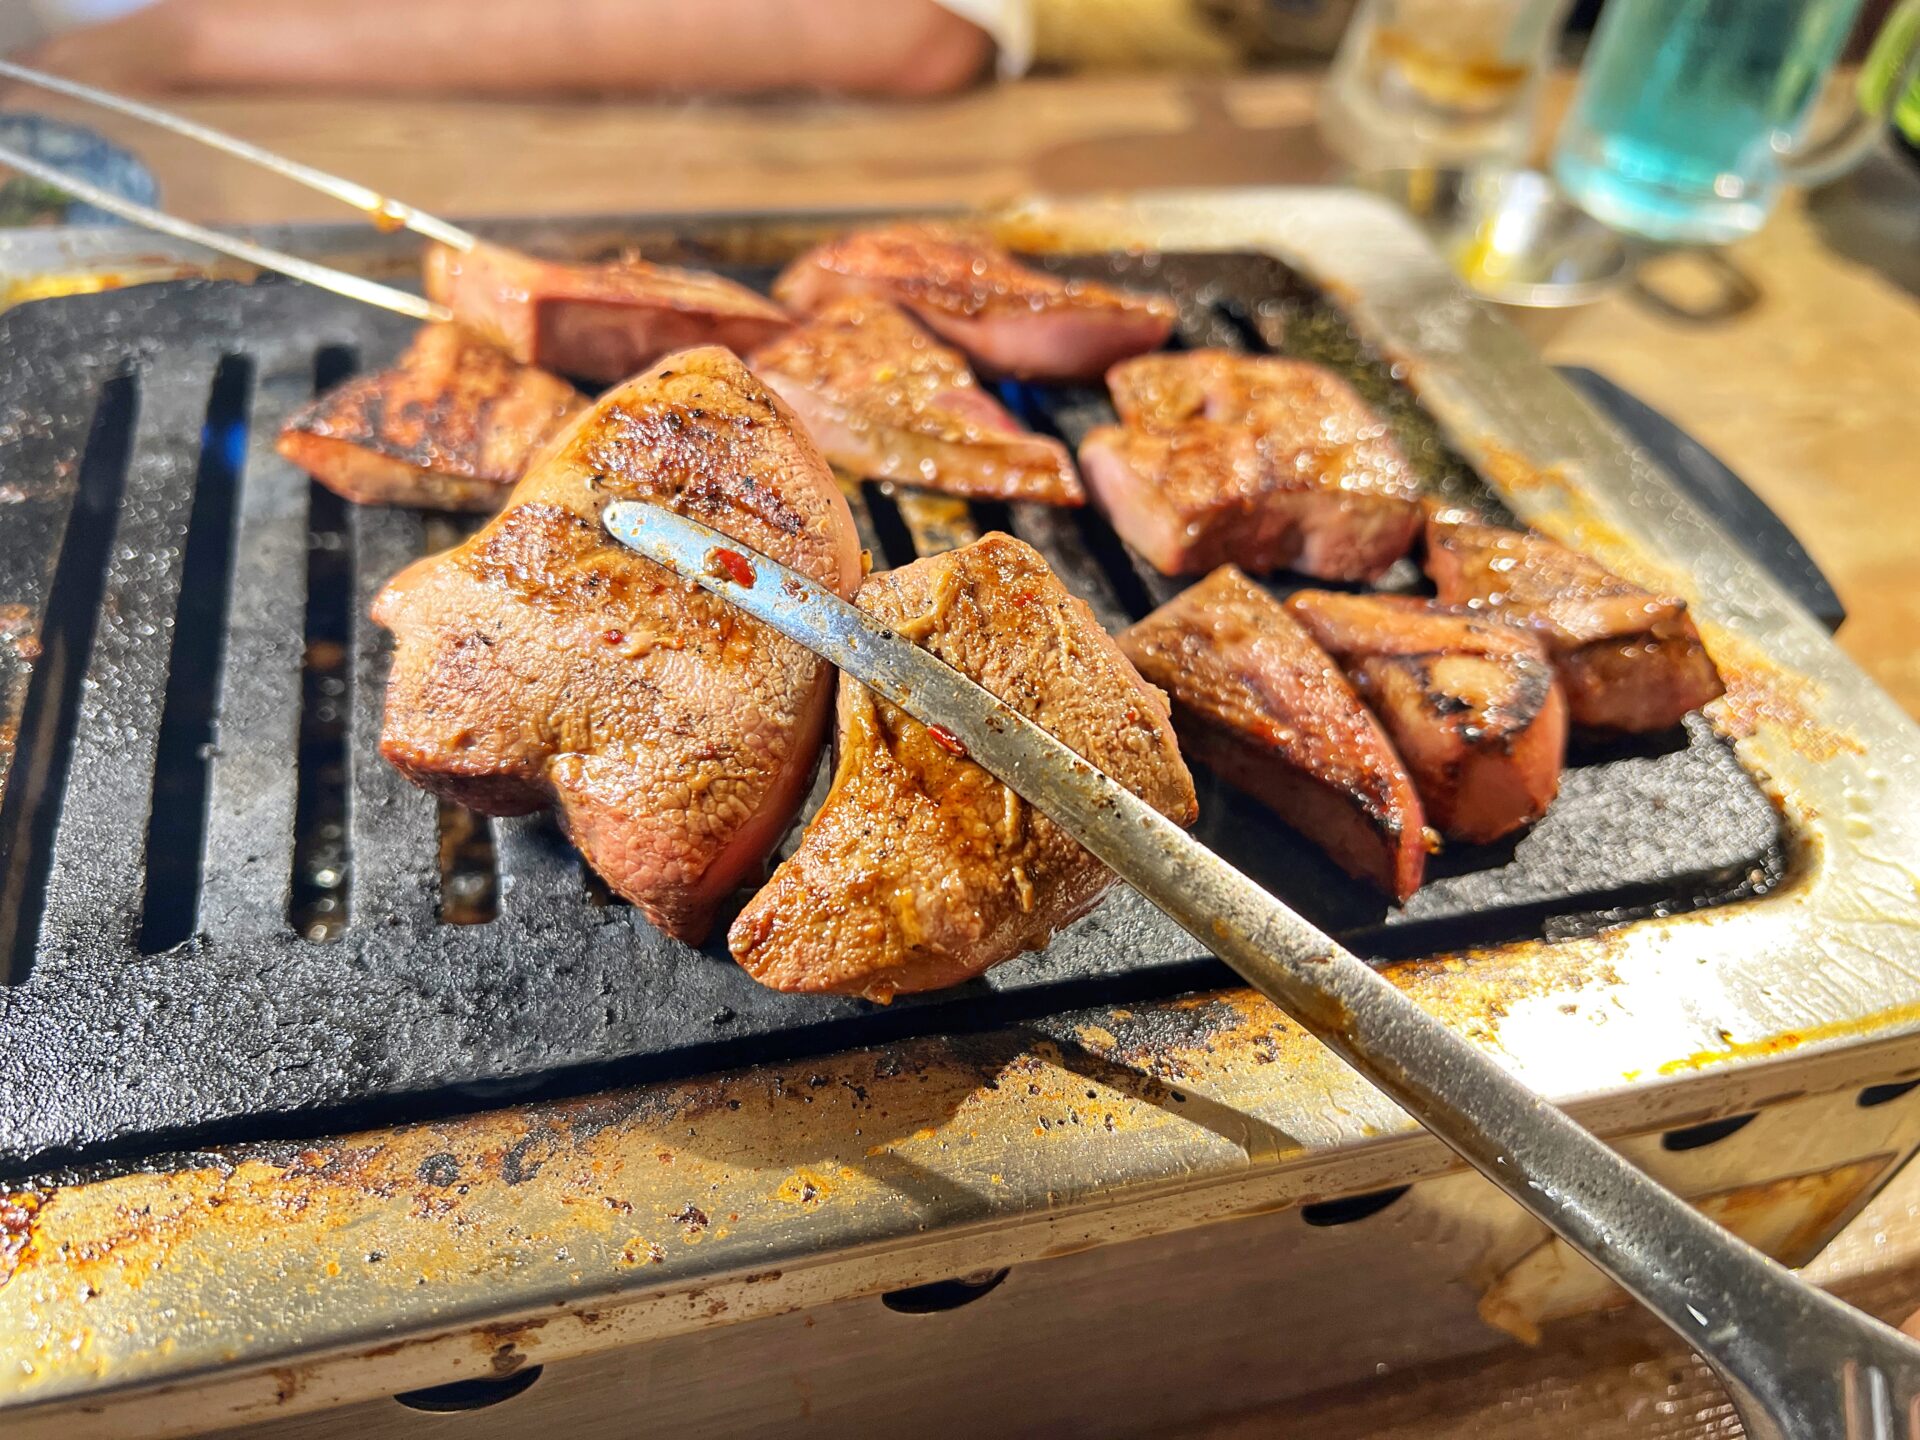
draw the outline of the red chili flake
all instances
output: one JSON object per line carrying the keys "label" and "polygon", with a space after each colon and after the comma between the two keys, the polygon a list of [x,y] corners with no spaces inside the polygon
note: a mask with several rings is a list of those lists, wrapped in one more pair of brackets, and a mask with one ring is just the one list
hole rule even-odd
{"label": "red chili flake", "polygon": [[1033,591],[1019,591],[1014,594],[1013,603],[1017,606],[1023,607],[1033,603],[1036,597]]}
{"label": "red chili flake", "polygon": [[969,752],[963,741],[943,726],[935,724],[928,726],[929,737],[939,746],[953,756],[963,759],[968,758]]}
{"label": "red chili flake", "polygon": [[603,634],[602,639],[607,645],[617,646],[623,644],[626,638],[625,633],[618,629],[607,629]]}
{"label": "red chili flake", "polygon": [[740,586],[749,587],[754,584],[756,577],[753,567],[743,555],[729,549],[716,548],[707,554],[709,573],[721,574]]}

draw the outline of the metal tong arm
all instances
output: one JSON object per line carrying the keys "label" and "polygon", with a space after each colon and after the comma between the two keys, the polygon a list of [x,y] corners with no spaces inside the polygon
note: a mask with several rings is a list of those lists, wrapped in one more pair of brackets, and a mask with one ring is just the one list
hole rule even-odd
{"label": "metal tong arm", "polygon": [[356,182],[294,160],[227,133],[154,106],[0,58],[0,75],[132,117],[260,166],[368,213],[383,228],[404,227],[465,252],[478,244],[475,236],[459,227]]}
{"label": "metal tong arm", "polygon": [[[453,310],[432,300],[165,213],[64,172],[10,146],[0,145],[0,164],[130,222],[351,298],[424,321],[446,322],[455,319]],[[371,212],[465,250],[477,243],[471,234],[357,184],[299,163],[165,111],[0,59],[0,76],[8,76],[142,119],[260,164]]]}
{"label": "metal tong arm", "polygon": [[[1660,1186],[1419,1007],[1375,971],[1123,787],[978,685],[818,584],[712,529],[654,505],[616,501],[602,519],[618,541],[722,597],[831,662],[910,715],[953,734],[974,760],[1043,812],[1673,1329],[1720,1376],[1755,1440],[1841,1436],[1917,1437],[1920,1345],[1800,1280]],[[715,558],[716,550],[743,555],[754,575],[747,585]]]}

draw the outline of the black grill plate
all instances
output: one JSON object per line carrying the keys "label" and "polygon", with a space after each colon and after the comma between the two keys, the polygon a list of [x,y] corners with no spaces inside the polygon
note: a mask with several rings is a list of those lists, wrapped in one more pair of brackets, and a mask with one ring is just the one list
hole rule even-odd
{"label": "black grill plate", "polygon": [[[778,996],[747,980],[716,943],[700,951],[667,940],[596,889],[544,819],[477,828],[493,918],[460,924],[442,885],[441,836],[458,822],[377,759],[385,639],[365,619],[369,595],[397,567],[445,537],[446,524],[415,513],[329,504],[271,448],[282,418],[314,391],[316,371],[382,364],[406,341],[407,323],[292,284],[178,283],[28,305],[0,318],[0,959],[0,1171],[215,1139],[281,1134],[516,1094],[678,1072],[1170,993],[1220,982],[1225,972],[1130,891],[1121,893],[1050,946],[954,991],[890,1006]],[[1769,882],[1781,863],[1776,813],[1703,724],[1631,753],[1577,756],[1554,812],[1515,846],[1443,856],[1434,882],[1403,912],[1391,911],[1254,807],[1203,778],[1201,834],[1301,909],[1375,955],[1579,929],[1634,910],[1701,904]],[[1435,488],[1487,499],[1408,394],[1294,275],[1267,259],[1165,256],[1136,278],[1182,299],[1184,342],[1283,348],[1338,364],[1384,409]],[[1171,592],[1092,515],[976,506],[978,526],[1009,526],[1034,543],[1112,626]],[[1099,392],[1026,389],[1007,394],[1035,423],[1068,435],[1105,413]],[[912,540],[906,509],[868,489],[867,535],[894,553]],[[1125,271],[1142,262],[1089,259],[1082,268]]]}

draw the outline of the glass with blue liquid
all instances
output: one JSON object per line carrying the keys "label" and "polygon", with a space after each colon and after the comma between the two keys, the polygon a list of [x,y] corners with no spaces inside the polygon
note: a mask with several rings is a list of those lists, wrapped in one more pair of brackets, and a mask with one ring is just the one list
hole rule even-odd
{"label": "glass with blue liquid", "polygon": [[[1724,244],[1758,231],[1787,183],[1812,183],[1836,175],[1864,156],[1878,136],[1886,106],[1867,101],[1836,134],[1809,145],[1805,137],[1810,115],[1854,27],[1862,0],[1608,0],[1595,31],[1575,98],[1558,140],[1552,170],[1562,189],[1589,214],[1616,229],[1668,244]],[[1891,58],[1898,82],[1888,87],[1897,100],[1914,84],[1920,47],[1911,24],[1920,0],[1903,0],[1883,40],[1898,40],[1904,53]]]}

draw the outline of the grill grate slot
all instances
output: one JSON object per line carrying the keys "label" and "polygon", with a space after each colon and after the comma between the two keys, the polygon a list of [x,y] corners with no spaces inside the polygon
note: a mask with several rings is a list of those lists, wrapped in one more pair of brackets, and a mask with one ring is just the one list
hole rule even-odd
{"label": "grill grate slot", "polygon": [[149,954],[170,949],[192,935],[201,886],[214,716],[234,552],[237,499],[249,439],[248,424],[254,365],[244,357],[226,356],[216,370],[208,400],[182,562],[179,601],[172,627],[172,648],[156,750],[154,787],[148,824],[139,948]]}
{"label": "grill grate slot", "polygon": [[[0,603],[21,599],[47,650],[29,677],[0,643],[0,722],[20,722],[18,755],[0,804],[0,924],[17,980],[0,1007],[0,1175],[63,1157],[352,1125],[521,1094],[730,1065],[1173,994],[1225,978],[1170,922],[1125,890],[1054,941],[968,987],[887,1007],[765,992],[725,958],[723,932],[698,951],[664,938],[582,867],[547,816],[488,822],[443,866],[441,836],[468,820],[405,783],[376,752],[388,651],[365,607],[392,571],[446,537],[417,515],[349,507],[278,459],[272,444],[283,419],[320,384],[396,354],[409,327],[309,289],[166,285],[23,307],[0,318],[0,392],[6,413],[63,417],[8,443],[17,474],[64,477],[0,536]],[[1392,910],[1247,801],[1202,776],[1202,836],[1368,954],[1429,954],[1438,946],[1566,932],[1764,888],[1783,865],[1776,813],[1704,724],[1667,749],[1579,756],[1560,807],[1516,846],[1440,856],[1430,885],[1404,912]],[[141,870],[182,907],[191,891],[191,843],[146,813],[156,743],[170,794],[202,784],[175,763],[203,722],[176,687],[207,670],[205,640],[187,633],[207,572],[218,497],[192,498],[210,392],[226,356],[255,370],[235,515],[195,936],[158,954],[141,953]],[[1356,367],[1434,486],[1474,484],[1408,393],[1325,306],[1269,260],[1170,255],[1151,276],[1130,256],[1083,263],[1081,270],[1174,290],[1192,343],[1284,342],[1287,352]],[[1097,511],[977,504],[847,482],[861,541],[886,566],[1007,526],[1035,545],[1109,628],[1121,628],[1176,586],[1142,574]],[[1070,441],[1112,414],[1100,388],[1002,386],[1014,413]],[[64,931],[52,926],[27,974],[58,815]],[[492,921],[459,925],[462,877],[493,877]],[[145,929],[147,949],[179,931],[175,911]],[[178,633],[166,634],[184,568],[189,595]],[[79,504],[60,544],[77,459]]]}
{"label": "grill grate slot", "polygon": [[139,395],[137,377],[127,372],[107,380],[101,388],[78,463],[72,507],[64,530],[33,655],[34,668],[20,720],[4,806],[0,808],[0,839],[4,839],[4,870],[0,872],[0,934],[9,982],[26,981],[33,964],[53,861],[54,821],[61,813],[73,756],[71,742],[80,708],[83,678],[89,667],[117,518],[124,493]]}
{"label": "grill grate slot", "polygon": [[[305,598],[297,761],[297,789],[289,919],[295,931],[314,941],[334,940],[346,925],[351,894],[352,862],[347,825],[347,731],[353,558],[347,503],[317,482],[300,477],[305,493]],[[324,347],[317,356],[313,372],[316,393],[338,383],[356,370],[356,357],[345,347]]]}

